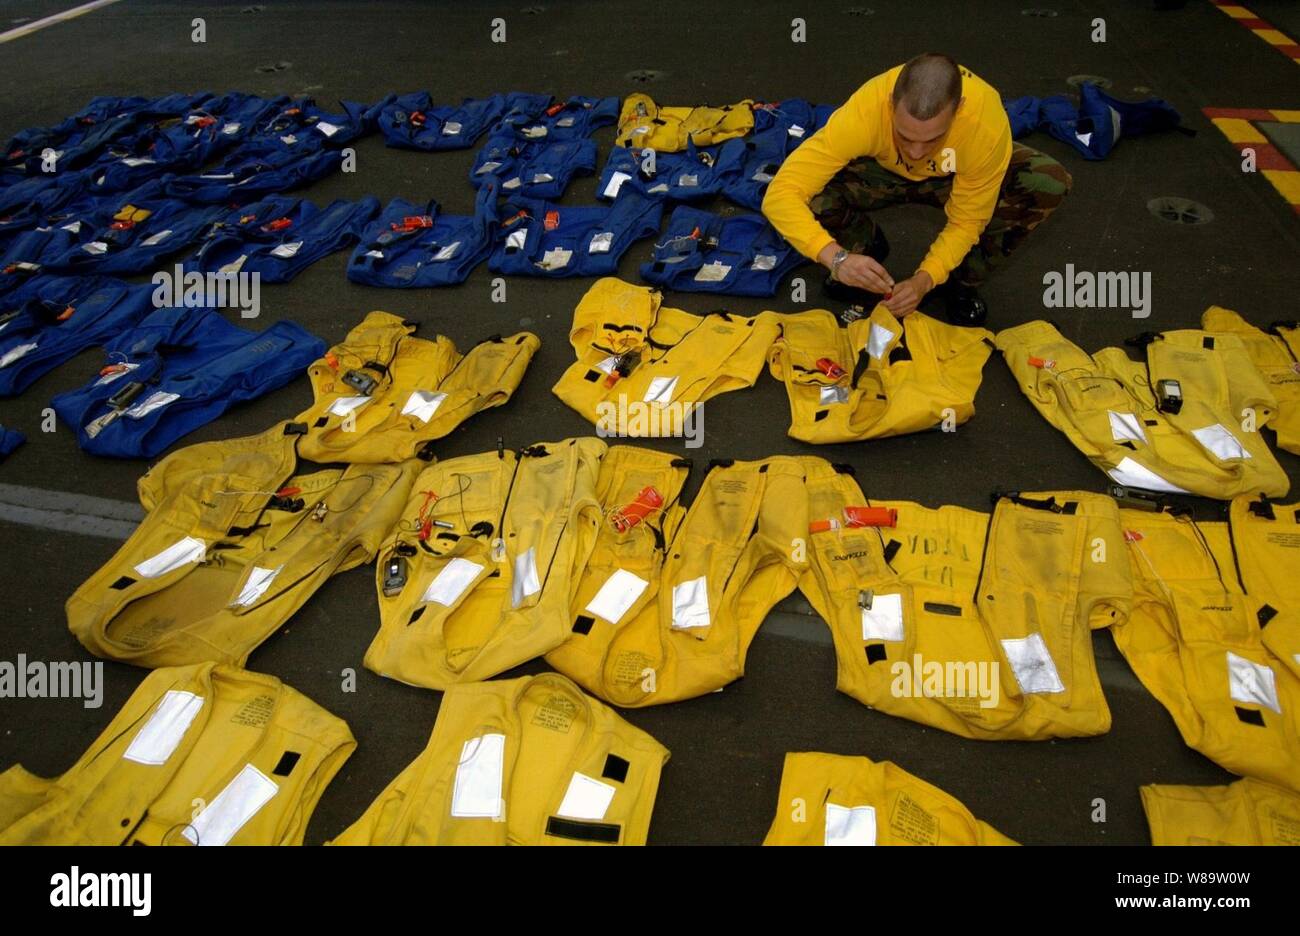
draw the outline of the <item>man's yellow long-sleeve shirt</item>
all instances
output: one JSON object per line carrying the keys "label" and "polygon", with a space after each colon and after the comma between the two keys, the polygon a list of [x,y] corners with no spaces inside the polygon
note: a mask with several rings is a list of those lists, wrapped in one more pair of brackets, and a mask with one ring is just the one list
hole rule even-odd
{"label": "man's yellow long-sleeve shirt", "polygon": [[830,117],[825,126],[790,154],[769,186],[761,208],[774,227],[801,253],[813,260],[834,239],[814,217],[808,204],[846,164],[861,157],[870,157],[889,171],[911,181],[947,176],[944,165],[954,169],[952,193],[945,207],[947,222],[918,268],[928,273],[936,286],[945,281],[975,243],[992,216],[1012,150],[1010,125],[998,91],[962,66],[962,102],[950,128],[931,155],[917,163],[903,156],[894,143],[892,93],[902,65],[870,79]]}

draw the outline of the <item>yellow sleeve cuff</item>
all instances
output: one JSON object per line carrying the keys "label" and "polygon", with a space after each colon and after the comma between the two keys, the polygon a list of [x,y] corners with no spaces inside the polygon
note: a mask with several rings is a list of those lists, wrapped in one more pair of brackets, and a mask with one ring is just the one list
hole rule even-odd
{"label": "yellow sleeve cuff", "polygon": [[948,268],[940,261],[932,255],[927,255],[918,268],[918,272],[926,272],[931,277],[934,287],[937,287],[947,280],[950,272]]}

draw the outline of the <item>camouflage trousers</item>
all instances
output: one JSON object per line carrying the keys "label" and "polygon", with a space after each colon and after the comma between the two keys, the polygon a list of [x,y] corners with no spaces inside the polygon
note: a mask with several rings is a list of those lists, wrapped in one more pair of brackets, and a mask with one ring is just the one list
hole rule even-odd
{"label": "camouflage trousers", "polygon": [[[990,269],[1010,255],[1038,225],[1059,206],[1072,185],[1071,175],[1054,158],[1028,147],[1015,143],[993,215],[977,242],[951,276],[960,283],[977,286],[987,278]],[[951,176],[910,182],[866,157],[847,164],[809,204],[819,222],[849,251],[862,252],[877,239],[878,227],[870,212],[893,204],[918,203],[944,207],[953,189]]]}

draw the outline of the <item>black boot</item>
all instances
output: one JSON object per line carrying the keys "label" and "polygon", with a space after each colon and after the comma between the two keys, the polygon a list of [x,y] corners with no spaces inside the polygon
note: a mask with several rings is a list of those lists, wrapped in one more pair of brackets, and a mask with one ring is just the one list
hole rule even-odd
{"label": "black boot", "polygon": [[988,311],[986,302],[974,287],[962,284],[954,280],[949,280],[933,290],[943,301],[947,320],[954,325],[973,327],[983,326],[987,318]]}
{"label": "black boot", "polygon": [[[854,305],[860,305],[869,312],[883,299],[882,295],[846,285],[834,279],[828,275],[824,282],[825,294],[834,301]],[[890,251],[890,246],[881,226],[875,224],[871,243],[858,252],[865,254],[883,265]]]}

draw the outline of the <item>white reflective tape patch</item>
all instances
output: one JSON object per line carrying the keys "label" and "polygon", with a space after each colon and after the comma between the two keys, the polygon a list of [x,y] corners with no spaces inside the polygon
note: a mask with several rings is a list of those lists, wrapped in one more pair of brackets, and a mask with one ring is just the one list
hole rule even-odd
{"label": "white reflective tape patch", "polygon": [[876,846],[877,832],[875,807],[869,805],[853,807],[846,807],[827,802],[826,807],[826,815],[824,837],[824,846]]}
{"label": "white reflective tape patch", "polygon": [[602,193],[605,198],[616,198],[623,184],[632,177],[628,174],[620,171],[616,171],[611,175],[610,179]]}
{"label": "white reflective tape patch", "polygon": [[207,174],[201,174],[199,178],[210,179],[222,179],[220,180],[235,179],[235,173],[209,173]]}
{"label": "white reflective tape patch", "polygon": [[161,391],[155,391],[150,396],[126,410],[124,415],[133,419],[139,419],[181,398],[179,394]]}
{"label": "white reflective tape patch", "polygon": [[676,629],[688,629],[709,626],[711,622],[708,601],[707,578],[703,576],[674,586],[672,598],[673,607],[671,628]]}
{"label": "white reflective tape patch", "polygon": [[676,184],[681,187],[698,187],[698,174],[683,174],[678,177]]}
{"label": "white reflective tape patch", "polygon": [[382,251],[376,249],[372,249],[367,251],[363,256],[372,257],[378,259],[384,259],[384,255]]}
{"label": "white reflective tape patch", "polygon": [[671,402],[678,380],[677,376],[670,377],[657,377],[652,379],[643,398],[643,402],[666,403]]}
{"label": "white reflective tape patch", "polygon": [[183,826],[181,832],[192,844],[203,846],[225,846],[253,816],[275,796],[279,788],[277,784],[251,764],[247,764],[189,825]]}
{"label": "white reflective tape patch", "polygon": [[171,229],[166,229],[150,236],[141,241],[141,246],[153,246],[159,244],[166,239],[173,233]]}
{"label": "white reflective tape patch", "polygon": [[363,405],[370,401],[371,397],[361,396],[351,396],[347,397],[340,397],[334,400],[328,408],[327,412],[334,415],[342,416],[346,416]]}
{"label": "white reflective tape patch", "polygon": [[545,270],[561,269],[567,266],[572,256],[572,251],[564,248],[557,247],[545,251],[542,258],[538,265]]}
{"label": "white reflective tape patch", "polygon": [[887,348],[897,334],[873,322],[870,329],[867,347],[869,355],[878,360],[883,357]]}
{"label": "white reflective tape patch", "polygon": [[456,774],[450,810],[452,818],[500,818],[502,811],[503,768],[505,735],[494,733],[467,740],[463,746]]}
{"label": "white reflective tape patch", "polygon": [[1002,640],[1001,645],[1022,692],[1026,694],[1051,693],[1063,692],[1065,689],[1042,635],[1036,632],[1024,638]]}
{"label": "white reflective tape patch", "polygon": [[607,253],[610,251],[614,237],[613,232],[600,232],[593,236],[590,242],[588,250],[589,253]]}
{"label": "white reflective tape patch", "polygon": [[315,124],[315,128],[328,137],[335,135],[340,129],[337,125],[324,121],[319,121]]}
{"label": "white reflective tape patch", "polygon": [[732,270],[732,266],[724,264],[719,261],[703,264],[693,279],[697,282],[722,282]]}
{"label": "white reflective tape patch", "polygon": [[1241,459],[1252,458],[1251,454],[1242,446],[1240,442],[1231,431],[1221,424],[1215,424],[1201,429],[1193,430],[1192,434],[1200,443],[1220,460]]}
{"label": "white reflective tape patch", "polygon": [[521,135],[528,139],[541,139],[548,135],[548,128],[543,125],[536,125],[520,129]]}
{"label": "white reflective tape patch", "polygon": [[518,175],[501,183],[501,188],[505,190],[513,190],[519,188],[522,184],[522,179]]}
{"label": "white reflective tape patch", "polygon": [[38,347],[37,342],[32,342],[15,346],[0,356],[0,368],[6,367],[25,356]]}
{"label": "white reflective tape patch", "polygon": [[861,607],[861,615],[863,634],[863,640],[900,641],[904,640],[904,628],[902,594],[878,594],[873,596],[871,609]]}
{"label": "white reflective tape patch", "polygon": [[847,387],[836,385],[821,386],[819,392],[819,406],[847,403],[849,392]]}
{"label": "white reflective tape patch", "polygon": [[1147,441],[1141,420],[1133,413],[1119,413],[1107,410],[1113,438],[1114,441],[1130,441],[1146,443]]}
{"label": "white reflective tape patch", "polygon": [[527,598],[539,592],[541,589],[536,562],[536,547],[531,547],[521,555],[516,556],[513,565],[513,576],[511,585],[512,595],[512,606],[516,608]]}
{"label": "white reflective tape patch", "polygon": [[532,179],[530,180],[531,184],[542,184],[554,181],[554,176],[546,172],[540,172],[533,175]]}
{"label": "white reflective tape patch", "polygon": [[775,255],[761,255],[756,255],[750,269],[757,271],[770,271],[774,269],[777,263],[778,257]]}
{"label": "white reflective tape patch", "polygon": [[567,128],[574,126],[575,122],[575,118],[571,116],[566,116],[556,121],[556,127]]}
{"label": "white reflective tape patch", "polygon": [[96,255],[100,255],[106,253],[108,249],[107,244],[101,241],[93,241],[83,245],[82,249],[91,254]]}
{"label": "white reflective tape patch", "polygon": [[805,135],[806,131],[802,126],[795,124],[787,128],[788,135],[798,138],[801,138]]}
{"label": "white reflective tape patch", "polygon": [[223,265],[219,268],[218,272],[224,274],[232,274],[240,272],[248,258],[247,254],[241,254],[239,257]]}
{"label": "white reflective tape patch", "polygon": [[297,254],[303,246],[304,241],[298,241],[294,242],[287,242],[279,245],[270,251],[271,255],[280,258],[291,258]]}
{"label": "white reflective tape patch", "polygon": [[765,184],[771,182],[774,177],[773,175],[761,168],[751,176],[751,180],[754,181]]}
{"label": "white reflective tape patch", "polygon": [[457,135],[461,133],[462,129],[462,123],[450,121],[445,123],[442,129],[442,135]]}
{"label": "white reflective tape patch", "polygon": [[556,814],[560,817],[579,820],[599,821],[604,819],[616,791],[615,787],[575,771]]}
{"label": "white reflective tape patch", "polygon": [[141,366],[137,363],[125,362],[114,365],[116,368],[120,368],[101,377],[94,383],[94,386],[101,386],[115,381]]}
{"label": "white reflective tape patch", "polygon": [[1092,134],[1091,131],[1087,133],[1076,133],[1075,136],[1085,147],[1089,146]]}
{"label": "white reflective tape patch", "polygon": [[143,578],[157,578],[185,565],[202,561],[205,554],[205,544],[203,540],[190,537],[185,537],[152,557],[134,566],[135,572]]}
{"label": "white reflective tape patch", "polygon": [[284,566],[282,565],[272,569],[254,566],[251,571],[240,593],[232,603],[231,607],[248,607],[255,603],[269,588]]}
{"label": "white reflective tape patch", "polygon": [[1108,470],[1108,475],[1119,484],[1148,490],[1175,493],[1190,493],[1155,474],[1149,469],[1130,458],[1126,457],[1114,467]]}
{"label": "white reflective tape patch", "polygon": [[238,132],[241,128],[241,124],[237,122],[232,122],[225,125],[222,129],[222,134],[232,135]]}
{"label": "white reflective tape patch", "polygon": [[659,194],[669,192],[669,186],[665,181],[664,183],[660,183],[648,189],[647,192],[651,194]]}
{"label": "white reflective tape patch", "polygon": [[584,610],[588,613],[614,624],[618,623],[649,585],[647,581],[634,574],[623,569],[618,569],[608,577],[596,594],[586,606]]}
{"label": "white reflective tape patch", "polygon": [[417,390],[411,393],[401,411],[401,415],[412,415],[423,423],[427,423],[447,397],[446,392],[422,391]]}
{"label": "white reflective tape patch", "polygon": [[121,163],[129,167],[137,167],[143,165],[148,165],[155,164],[155,160],[147,157],[126,157],[121,160]]}
{"label": "white reflective tape patch", "polygon": [[61,230],[66,230],[75,233],[79,233],[82,225],[82,221],[78,220],[62,226]]}
{"label": "white reflective tape patch", "polygon": [[435,262],[444,262],[453,258],[459,251],[462,242],[456,241],[441,248],[431,259]]}
{"label": "white reflective tape patch", "polygon": [[448,607],[453,606],[483,571],[483,566],[460,557],[454,557],[440,570],[421,597],[421,601],[435,603]]}
{"label": "white reflective tape patch", "polygon": [[1270,667],[1258,664],[1228,651],[1226,653],[1230,694],[1233,700],[1250,704],[1259,705],[1281,714],[1280,700],[1277,693],[1275,673]]}
{"label": "white reflective tape patch", "polygon": [[596,364],[596,368],[608,375],[613,373],[618,363],[618,357],[614,356],[609,356]]}
{"label": "white reflective tape patch", "polygon": [[169,690],[165,694],[148,721],[136,734],[123,756],[127,760],[147,765],[161,765],[165,763],[180,743],[203,705],[203,698],[189,692]]}
{"label": "white reflective tape patch", "polygon": [[508,249],[521,250],[526,246],[527,231],[521,228],[512,232],[507,236],[506,245]]}
{"label": "white reflective tape patch", "polygon": [[490,173],[501,167],[502,163],[500,161],[490,160],[481,165],[476,174],[481,175]]}
{"label": "white reflective tape patch", "polygon": [[299,142],[295,134],[287,134],[280,137],[281,142],[287,145],[293,145]]}

